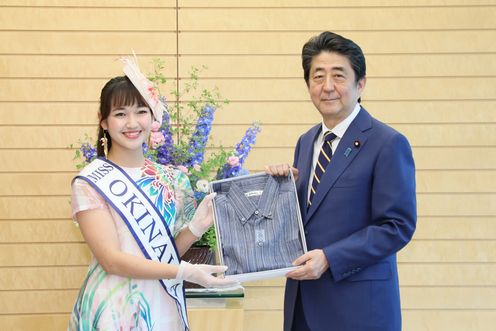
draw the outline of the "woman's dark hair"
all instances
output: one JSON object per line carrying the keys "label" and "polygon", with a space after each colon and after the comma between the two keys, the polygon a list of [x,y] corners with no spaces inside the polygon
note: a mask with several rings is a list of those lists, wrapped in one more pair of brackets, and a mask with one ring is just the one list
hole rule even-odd
{"label": "woman's dark hair", "polygon": [[[100,123],[98,133],[97,148],[97,156],[101,157],[104,156],[104,150],[100,140],[103,137],[104,131],[101,126],[101,122],[108,118],[112,109],[124,106],[130,106],[136,104],[140,107],[149,107],[145,100],[129,79],[125,76],[120,76],[113,78],[106,83],[101,92],[100,101],[99,119]],[[111,137],[107,134],[108,146],[108,150],[110,150],[112,143]]]}

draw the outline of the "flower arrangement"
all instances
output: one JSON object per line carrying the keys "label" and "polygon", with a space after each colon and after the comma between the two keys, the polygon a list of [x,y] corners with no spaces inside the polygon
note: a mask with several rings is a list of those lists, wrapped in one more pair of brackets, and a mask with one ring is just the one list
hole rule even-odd
{"label": "flower arrangement", "polygon": [[[226,149],[220,145],[215,153],[213,147],[207,152],[207,144],[209,139],[216,110],[227,104],[228,100],[222,100],[217,88],[213,90],[201,89],[200,94],[196,94],[199,89],[198,76],[200,69],[192,68],[190,75],[190,82],[186,84],[183,92],[176,91],[172,92],[178,99],[185,95],[191,96],[187,103],[176,102],[164,112],[161,125],[157,122],[153,123],[149,144],[144,144],[143,148],[146,157],[160,164],[170,164],[175,166],[189,177],[197,202],[201,201],[208,192],[208,182],[215,179],[222,179],[249,174],[243,165],[252,147],[256,142],[257,135],[261,130],[260,126],[256,123],[247,129],[240,141],[231,149]],[[79,170],[96,158],[96,146],[90,143],[92,137],[86,136],[79,144],[74,159],[79,159],[80,163],[76,165]],[[159,59],[154,59],[154,72],[147,78],[157,86],[166,83],[166,78],[162,73],[164,62]],[[196,244],[215,247],[216,241],[215,233],[212,226]],[[159,92],[159,99],[167,106],[165,97]]]}

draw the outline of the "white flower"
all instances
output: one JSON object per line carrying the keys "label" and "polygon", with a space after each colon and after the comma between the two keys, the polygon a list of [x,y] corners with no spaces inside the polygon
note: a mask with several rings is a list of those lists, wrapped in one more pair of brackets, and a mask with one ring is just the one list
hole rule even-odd
{"label": "white flower", "polygon": [[201,179],[197,181],[196,186],[198,190],[198,191],[206,193],[208,192],[208,181],[204,179]]}

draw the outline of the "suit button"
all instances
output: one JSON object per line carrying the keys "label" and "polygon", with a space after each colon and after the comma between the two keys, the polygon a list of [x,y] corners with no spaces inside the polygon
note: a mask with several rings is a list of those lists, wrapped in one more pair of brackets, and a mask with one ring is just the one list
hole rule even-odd
{"label": "suit button", "polygon": [[306,229],[304,232],[305,235],[308,235],[308,231]]}

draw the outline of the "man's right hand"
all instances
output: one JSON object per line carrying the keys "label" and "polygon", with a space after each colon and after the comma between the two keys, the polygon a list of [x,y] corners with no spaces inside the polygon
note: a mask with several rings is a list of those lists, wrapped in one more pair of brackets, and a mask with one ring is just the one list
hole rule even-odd
{"label": "man's right hand", "polygon": [[292,167],[288,164],[276,164],[272,165],[269,165],[265,166],[265,172],[270,175],[275,176],[286,176],[290,173],[288,172],[291,171],[295,180],[295,182],[298,178],[299,174],[299,170],[296,168]]}

